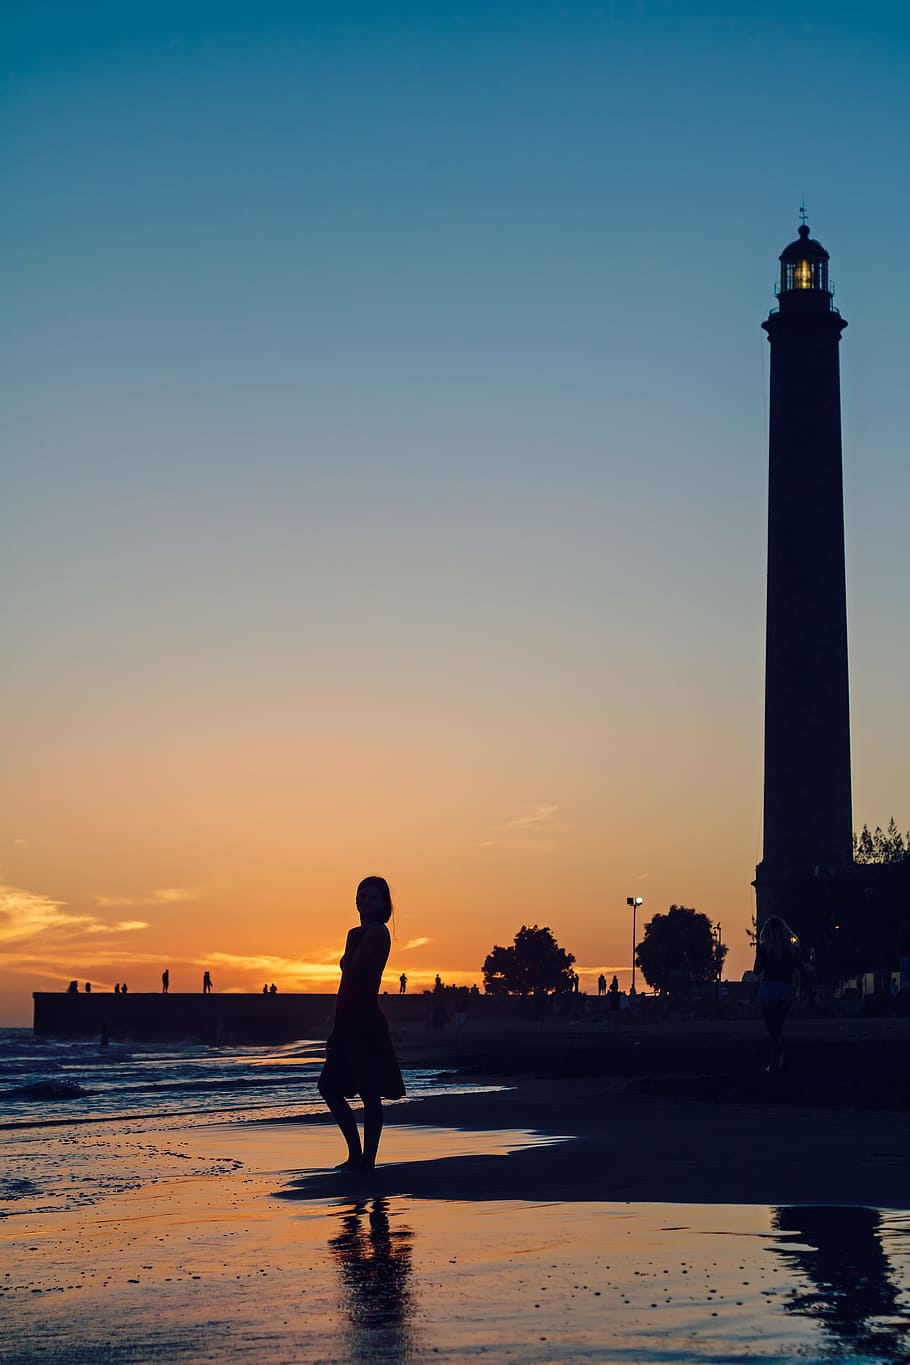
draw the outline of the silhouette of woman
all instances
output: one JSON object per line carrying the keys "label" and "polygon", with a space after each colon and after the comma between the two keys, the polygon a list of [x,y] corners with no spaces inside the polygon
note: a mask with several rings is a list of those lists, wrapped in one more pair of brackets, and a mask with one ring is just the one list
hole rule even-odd
{"label": "silhouette of woman", "polygon": [[766,1070],[770,1073],[783,1071],[785,1058],[783,1039],[784,1024],[794,997],[794,978],[803,971],[802,957],[797,936],[783,919],[772,915],[765,922],[759,935],[754,970],[759,979],[758,999],[766,1029],[771,1041],[771,1058]]}
{"label": "silhouette of woman", "polygon": [[[349,931],[341,963],[342,976],[337,995],[334,1024],[326,1046],[326,1059],[317,1086],[348,1145],[348,1159],[337,1168],[343,1170],[373,1170],[383,1125],[382,1098],[399,1099],[406,1092],[390,1038],[387,1021],[379,1007],[378,994],[391,943],[387,924],[393,911],[388,883],[381,877],[366,877],[357,887],[356,902],[361,924]],[[359,1094],[363,1103],[363,1144],[354,1115],[346,1098]]]}

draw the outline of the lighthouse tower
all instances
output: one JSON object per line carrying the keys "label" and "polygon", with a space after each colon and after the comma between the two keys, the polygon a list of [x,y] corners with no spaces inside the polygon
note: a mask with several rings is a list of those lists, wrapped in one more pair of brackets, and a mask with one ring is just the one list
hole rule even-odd
{"label": "lighthouse tower", "polygon": [[846,323],[833,306],[828,274],[829,256],[803,223],[797,239],[781,253],[778,306],[762,324],[771,346],[765,712],[763,852],[755,878],[758,925],[771,914],[782,914],[805,939],[839,875],[852,866],[852,814],[839,363],[839,341]]}

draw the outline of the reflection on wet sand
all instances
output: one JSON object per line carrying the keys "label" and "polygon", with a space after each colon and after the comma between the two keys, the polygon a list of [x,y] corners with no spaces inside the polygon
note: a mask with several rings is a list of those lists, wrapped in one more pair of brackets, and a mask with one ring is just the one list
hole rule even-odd
{"label": "reflection on wet sand", "polygon": [[773,1248],[795,1275],[795,1283],[784,1303],[786,1310],[816,1320],[832,1338],[832,1347],[839,1357],[867,1357],[884,1361],[910,1361],[910,1322],[882,1241],[882,1214],[878,1210],[860,1207],[792,1206],[775,1209],[772,1224],[787,1240]]}
{"label": "reflection on wet sand", "polygon": [[396,1362],[406,1359],[413,1351],[413,1294],[411,1284],[413,1230],[406,1226],[390,1226],[388,1199],[376,1198],[357,1202],[341,1214],[341,1231],[329,1241],[330,1252],[340,1271],[344,1294],[341,1319],[345,1325],[346,1359]]}

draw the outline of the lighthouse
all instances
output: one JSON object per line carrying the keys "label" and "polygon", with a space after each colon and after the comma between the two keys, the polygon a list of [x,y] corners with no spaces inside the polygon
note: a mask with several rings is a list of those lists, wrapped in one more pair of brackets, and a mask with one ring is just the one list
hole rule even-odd
{"label": "lighthouse", "polygon": [[756,870],[757,916],[759,925],[771,914],[782,914],[810,942],[825,905],[838,901],[837,883],[853,865],[850,735],[839,358],[840,338],[847,324],[833,305],[828,253],[803,222],[796,238],[781,254],[778,305],[762,324],[770,344],[770,394],[763,829],[762,859]]}

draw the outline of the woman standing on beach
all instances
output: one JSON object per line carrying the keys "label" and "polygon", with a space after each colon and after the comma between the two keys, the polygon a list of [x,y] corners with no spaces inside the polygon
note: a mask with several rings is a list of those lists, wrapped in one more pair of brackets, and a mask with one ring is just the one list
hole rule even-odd
{"label": "woman standing on beach", "polygon": [[804,972],[798,938],[786,922],[778,916],[771,916],[765,922],[759,935],[754,970],[759,979],[758,999],[772,1048],[770,1062],[766,1069],[770,1074],[784,1070],[783,1027],[794,996],[794,980]]}
{"label": "woman standing on beach", "polygon": [[[391,1041],[387,1022],[379,1007],[378,994],[391,943],[387,925],[393,911],[388,883],[382,877],[365,877],[356,890],[356,904],[361,924],[348,932],[344,954],[341,960],[342,977],[337,996],[334,1026],[326,1045],[326,1058],[317,1087],[346,1140],[349,1158],[338,1167],[343,1170],[373,1170],[383,1125],[382,1098],[397,1099],[406,1093]],[[363,1103],[363,1144],[354,1115],[346,1098],[359,1094]]]}

